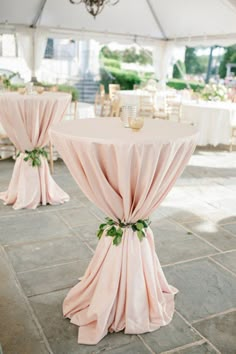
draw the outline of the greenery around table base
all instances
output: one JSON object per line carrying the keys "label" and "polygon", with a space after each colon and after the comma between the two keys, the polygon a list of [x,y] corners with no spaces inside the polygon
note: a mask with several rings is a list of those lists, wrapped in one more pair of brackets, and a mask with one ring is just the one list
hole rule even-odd
{"label": "greenery around table base", "polygon": [[[35,149],[31,151],[25,150],[25,154],[28,155],[24,157],[24,161],[30,161],[33,167],[40,167],[41,165],[41,160],[40,158],[41,156],[47,159],[48,159],[48,154],[45,148],[35,148]],[[18,153],[17,157],[21,154],[19,153]]]}
{"label": "greenery around table base", "polygon": [[120,244],[122,239],[124,228],[130,227],[135,232],[136,232],[138,237],[141,242],[146,235],[145,230],[147,229],[150,224],[150,223],[149,219],[142,220],[142,219],[139,220],[135,223],[129,223],[125,224],[120,220],[117,222],[107,217],[105,223],[100,224],[99,229],[97,233],[97,236],[100,240],[105,230],[106,232],[106,236],[114,237],[113,238],[113,244],[117,246]]}

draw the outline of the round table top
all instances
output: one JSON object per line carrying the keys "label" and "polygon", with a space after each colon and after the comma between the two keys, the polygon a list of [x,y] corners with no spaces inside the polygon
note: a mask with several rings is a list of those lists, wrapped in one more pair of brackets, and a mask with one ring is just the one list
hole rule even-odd
{"label": "round table top", "polygon": [[71,97],[71,94],[62,92],[44,92],[41,94],[36,93],[38,92],[34,92],[30,94],[21,94],[17,92],[5,92],[7,93],[2,93],[0,96],[0,102],[4,100],[11,100],[16,101],[20,100],[27,101],[33,101],[37,100],[41,101],[48,100],[62,100],[67,99]]}
{"label": "round table top", "polygon": [[149,143],[157,143],[155,142],[167,143],[191,139],[197,136],[198,132],[196,128],[189,125],[160,120],[150,120],[148,119],[144,121],[144,126],[140,131],[135,131],[129,128],[125,128],[120,120],[116,118],[97,118],[99,119],[75,121],[65,121],[51,127],[51,133],[61,137],[68,138],[74,140],[81,140],[106,144],[115,143],[123,144],[142,143],[142,144]]}

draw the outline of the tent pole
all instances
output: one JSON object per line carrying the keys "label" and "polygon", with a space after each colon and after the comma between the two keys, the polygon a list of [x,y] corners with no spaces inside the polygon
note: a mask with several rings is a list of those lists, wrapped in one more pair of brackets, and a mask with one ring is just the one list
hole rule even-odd
{"label": "tent pole", "polygon": [[44,8],[46,4],[47,0],[41,0],[40,6],[31,25],[30,27],[35,28],[36,28],[37,24],[39,20],[42,15]]}
{"label": "tent pole", "polygon": [[151,0],[146,0],[147,3],[153,17],[162,35],[165,40],[167,40],[168,39],[164,30],[157,15],[156,14],[150,1]]}
{"label": "tent pole", "polygon": [[212,65],[213,55],[213,51],[215,48],[215,46],[211,46],[210,51],[208,63],[207,73],[205,82],[208,83],[209,83],[209,81],[211,74]]}

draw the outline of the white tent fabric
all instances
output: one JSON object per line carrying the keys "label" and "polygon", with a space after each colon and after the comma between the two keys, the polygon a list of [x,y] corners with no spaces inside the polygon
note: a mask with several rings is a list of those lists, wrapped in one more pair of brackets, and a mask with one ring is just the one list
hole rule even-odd
{"label": "white tent fabric", "polygon": [[[20,47],[24,49],[24,56],[33,76],[40,64],[46,43],[46,37],[74,38],[80,40],[91,38],[105,43],[115,41],[122,43],[131,43],[135,42],[141,45],[151,45],[154,49],[154,63],[156,70],[156,75],[161,81],[165,79],[172,52],[175,46],[191,46],[230,45],[236,43],[236,0],[134,0],[121,0],[114,6],[107,5],[95,20],[86,10],[84,4],[73,5],[67,0],[21,0],[19,9],[19,0],[0,0],[0,31],[14,31],[18,32]],[[37,28],[36,32],[31,28]]]}
{"label": "white tent fabric", "polygon": [[132,41],[135,39],[146,43],[157,40],[164,39],[174,40],[178,43],[185,44],[190,44],[195,42],[203,44],[222,44],[224,40],[230,44],[236,42],[236,0],[141,0],[121,0],[114,6],[110,6],[106,5],[103,11],[99,14],[95,20],[86,10],[84,4],[76,5],[70,4],[69,0],[21,0],[19,9],[19,0],[0,0],[0,23],[5,24],[27,26],[35,25],[39,28],[43,28],[56,33],[69,33],[86,38],[88,36],[95,39],[101,38],[110,40],[119,39],[119,41]]}
{"label": "white tent fabric", "polygon": [[33,30],[23,31],[19,31],[17,34],[18,43],[19,45],[20,55],[25,59],[26,63],[32,74],[32,77],[36,77],[36,72],[40,67],[41,63],[43,59],[47,41],[47,36],[45,32],[32,29]]}

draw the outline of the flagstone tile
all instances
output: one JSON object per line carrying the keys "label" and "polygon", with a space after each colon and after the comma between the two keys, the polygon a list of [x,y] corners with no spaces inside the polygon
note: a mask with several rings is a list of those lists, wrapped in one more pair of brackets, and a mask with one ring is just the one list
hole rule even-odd
{"label": "flagstone tile", "polygon": [[228,223],[224,225],[222,225],[222,228],[232,233],[236,238],[236,222],[234,223]]}
{"label": "flagstone tile", "polygon": [[68,226],[54,213],[40,213],[37,211],[28,210],[27,213],[20,213],[19,214],[17,210],[13,216],[5,217],[0,218],[0,242],[3,244],[7,244],[38,241],[42,240],[49,239],[60,236],[65,237],[69,232]]}
{"label": "flagstone tile", "polygon": [[77,342],[78,338],[78,327],[70,323],[68,319],[63,318],[62,311],[62,304],[68,290],[63,290],[36,296],[30,298],[30,302],[49,342],[54,354],[63,353],[78,354],[86,354],[99,353],[108,350],[112,350],[114,353],[115,348],[136,343],[140,344],[140,348],[143,348],[142,344],[136,335],[126,335],[122,332],[109,334],[95,346],[78,344]]}
{"label": "flagstone tile", "polygon": [[213,258],[214,259],[225,267],[229,269],[231,271],[235,273],[236,273],[236,251],[231,251],[233,252],[229,252],[217,255],[211,258]]}
{"label": "flagstone tile", "polygon": [[177,314],[175,313],[173,320],[166,326],[162,327],[156,331],[144,334],[141,335],[144,340],[153,351],[157,354],[191,343],[196,341],[201,340],[201,337]]}
{"label": "flagstone tile", "polygon": [[184,261],[195,258],[206,256],[219,252],[214,248],[203,241],[199,239],[190,232],[186,230],[178,224],[167,221],[157,223],[152,223],[151,227],[153,231],[155,244],[157,253],[160,261],[162,265],[174,263]]}
{"label": "flagstone tile", "polygon": [[223,354],[235,354],[236,352],[236,311],[228,313],[213,317],[214,318],[207,319],[194,324],[192,325],[206,338]]}
{"label": "flagstone tile", "polygon": [[89,224],[92,222],[98,222],[98,224],[100,220],[86,207],[80,207],[78,208],[62,210],[59,211],[58,214],[60,216],[66,221],[66,223],[72,227]]}
{"label": "flagstone tile", "polygon": [[53,291],[72,287],[78,283],[78,278],[83,276],[88,265],[90,261],[90,258],[83,260],[49,267],[26,272],[18,273],[18,278],[24,291],[27,296],[31,296],[39,294],[48,293]]}
{"label": "flagstone tile", "polygon": [[174,354],[216,354],[218,353],[211,345],[206,342],[200,345],[195,345],[184,349],[178,350],[171,352]]}
{"label": "flagstone tile", "polygon": [[6,247],[6,250],[14,267],[17,272],[20,272],[30,270],[37,268],[41,268],[53,265],[64,263],[71,261],[76,261],[80,260],[89,259],[92,255],[92,253],[87,246],[76,237],[71,236],[63,239],[56,239],[48,241],[40,242],[36,242],[29,244],[10,246]]}
{"label": "flagstone tile", "polygon": [[208,220],[203,220],[200,222],[196,222],[185,224],[184,227],[191,232],[192,232],[201,237],[212,244],[213,245],[221,250],[226,251],[231,249],[236,248],[236,237],[231,234],[215,223],[212,222]]}
{"label": "flagstone tile", "polygon": [[3,353],[22,354],[30,353],[39,354],[47,354],[48,352],[30,311],[30,309],[25,299],[16,282],[14,274],[5,257],[0,247],[0,283],[5,286],[0,286],[0,296],[1,300],[0,307],[1,318],[0,325],[0,337]]}
{"label": "flagstone tile", "polygon": [[236,286],[235,277],[210,260],[208,259],[201,259],[201,260],[184,263],[163,268],[169,283],[179,289],[179,293],[176,297],[176,309],[190,322],[202,319],[208,316],[222,312],[223,312],[236,306],[236,297],[231,295],[236,293]]}

